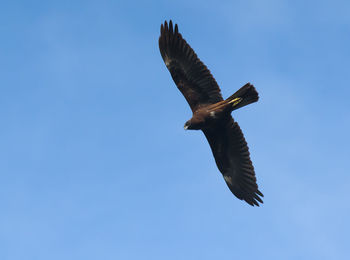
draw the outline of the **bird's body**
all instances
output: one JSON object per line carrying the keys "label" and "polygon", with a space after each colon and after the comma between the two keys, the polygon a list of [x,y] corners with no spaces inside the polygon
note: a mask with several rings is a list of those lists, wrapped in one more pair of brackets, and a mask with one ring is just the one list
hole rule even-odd
{"label": "bird's body", "polygon": [[171,20],[168,27],[167,21],[161,27],[161,34],[159,40],[159,46],[162,57],[175,83],[186,99],[192,110],[193,114],[192,118],[185,123],[184,129],[202,130],[208,141],[211,148],[217,165],[232,193],[237,197],[244,200],[249,204],[259,206],[258,202],[263,202],[259,196],[264,196],[258,189],[254,169],[250,157],[247,144],[240,128],[231,116],[231,112],[236,109],[257,101],[259,96],[253,85],[248,83],[242,87],[235,93],[225,100],[223,99],[218,85],[205,65],[200,61],[195,53],[178,31],[177,24],[174,29]]}

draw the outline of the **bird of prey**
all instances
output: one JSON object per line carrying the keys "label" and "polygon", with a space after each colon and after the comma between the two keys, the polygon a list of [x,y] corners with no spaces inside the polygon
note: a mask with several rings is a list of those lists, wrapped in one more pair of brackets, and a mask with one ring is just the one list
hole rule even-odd
{"label": "bird of prey", "polygon": [[190,46],[179,33],[177,23],[173,29],[173,22],[170,19],[169,26],[166,20],[161,26],[161,30],[159,40],[159,47],[161,55],[175,83],[187,101],[193,113],[192,118],[185,123],[184,129],[202,130],[210,146],[218,168],[222,174],[227,185],[231,191],[238,199],[243,200],[253,206],[259,206],[258,202],[263,203],[262,199],[263,195],[259,190],[256,181],[255,171],[251,161],[248,147],[242,132],[238,124],[234,120],[231,115],[232,111],[252,103],[258,101],[258,94],[253,85],[247,83],[231,96],[224,100],[221,94],[220,89],[216,81],[206,66],[200,60]]}

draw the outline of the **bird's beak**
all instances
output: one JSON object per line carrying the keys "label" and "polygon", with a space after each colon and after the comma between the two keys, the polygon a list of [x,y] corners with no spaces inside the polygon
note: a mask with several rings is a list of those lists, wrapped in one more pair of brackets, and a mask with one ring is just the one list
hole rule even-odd
{"label": "bird's beak", "polygon": [[186,124],[184,127],[185,130],[188,130],[188,126]]}

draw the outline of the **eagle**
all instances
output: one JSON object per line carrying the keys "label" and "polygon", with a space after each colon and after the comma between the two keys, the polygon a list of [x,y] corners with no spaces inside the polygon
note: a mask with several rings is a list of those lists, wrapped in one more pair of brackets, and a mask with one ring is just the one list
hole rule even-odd
{"label": "eagle", "polygon": [[199,59],[194,51],[178,31],[178,25],[173,26],[171,19],[168,24],[166,20],[160,27],[159,47],[162,58],[172,77],[177,87],[183,95],[191,108],[193,114],[192,118],[185,123],[184,130],[201,130],[204,134],[211,148],[217,166],[230,190],[238,199],[243,200],[252,206],[259,206],[259,202],[263,203],[262,198],[263,194],[259,191],[256,178],[247,143],[239,126],[231,116],[231,112],[244,106],[258,101],[259,97],[255,88],[252,84],[247,83],[231,96],[224,100],[219,87],[216,81],[209,70],[203,62]]}

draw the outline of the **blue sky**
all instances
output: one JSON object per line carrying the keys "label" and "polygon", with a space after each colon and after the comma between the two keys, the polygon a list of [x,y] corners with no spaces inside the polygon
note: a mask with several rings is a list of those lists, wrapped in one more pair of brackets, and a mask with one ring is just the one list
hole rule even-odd
{"label": "blue sky", "polygon": [[[178,1],[5,1],[0,10],[0,119],[0,259],[202,259],[348,259],[349,251],[350,213],[349,192],[350,72],[350,5],[348,1]],[[230,192],[216,166],[209,147],[202,133],[183,130],[183,125],[192,115],[185,100],[175,86],[160,56],[157,44],[160,24],[170,18],[179,24],[179,30],[212,72],[226,97],[247,82],[254,83],[260,95],[260,101],[233,113],[248,141],[260,188],[265,196],[263,207],[253,208],[235,198]]]}

